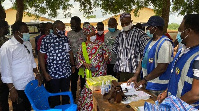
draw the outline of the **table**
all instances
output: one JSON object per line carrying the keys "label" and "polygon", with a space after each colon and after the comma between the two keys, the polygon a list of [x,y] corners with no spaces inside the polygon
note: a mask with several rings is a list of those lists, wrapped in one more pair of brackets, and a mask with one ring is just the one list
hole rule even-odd
{"label": "table", "polygon": [[[93,107],[94,111],[134,111],[134,109],[129,106],[131,105],[127,105],[122,103],[112,103],[112,104],[108,102],[108,100],[103,99],[103,96],[102,96],[100,91],[94,91],[93,94]],[[151,95],[150,99],[154,101],[156,101],[157,97],[152,95],[151,93],[144,89],[139,89]]]}

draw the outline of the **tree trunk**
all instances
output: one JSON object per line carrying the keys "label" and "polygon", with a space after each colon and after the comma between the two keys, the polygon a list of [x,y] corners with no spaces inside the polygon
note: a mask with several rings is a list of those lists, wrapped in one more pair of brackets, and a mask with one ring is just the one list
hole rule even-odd
{"label": "tree trunk", "polygon": [[4,9],[1,3],[3,2],[0,2],[0,20],[5,20],[6,16],[5,10]]}
{"label": "tree trunk", "polygon": [[165,23],[164,30],[163,30],[165,34],[167,31],[169,19],[170,5],[170,0],[163,0],[163,4],[164,4],[162,8],[162,18],[164,19]]}
{"label": "tree trunk", "polygon": [[16,21],[22,21],[24,8],[24,0],[16,0],[16,4],[17,12],[16,17]]}

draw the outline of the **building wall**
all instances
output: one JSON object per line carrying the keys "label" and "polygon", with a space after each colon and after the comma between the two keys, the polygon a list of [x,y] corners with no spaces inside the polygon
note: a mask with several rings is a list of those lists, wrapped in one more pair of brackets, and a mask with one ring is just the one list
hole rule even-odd
{"label": "building wall", "polygon": [[[133,9],[131,12],[131,19],[134,21],[132,22],[135,26],[136,23],[146,23],[151,16],[155,15],[155,13],[152,9],[148,8],[144,8],[140,10],[139,11],[138,15],[139,16],[135,17],[133,12],[135,11]],[[117,28],[121,30],[122,29],[120,19],[120,13],[119,15],[111,16],[117,20],[118,26]],[[107,19],[106,19],[103,21],[101,22],[103,22],[105,27],[104,28],[106,31],[108,28],[108,22],[109,18]]]}
{"label": "building wall", "polygon": [[[22,22],[42,22],[43,21],[48,22],[46,21],[50,22],[54,22],[55,21],[42,17],[37,18],[35,17],[37,16],[33,15],[29,17],[26,12],[24,12],[24,16],[23,17]],[[16,15],[17,11],[14,9],[10,9],[12,8],[5,10],[6,14],[6,19],[5,19],[8,23],[10,25],[14,24],[14,23],[16,20]]]}

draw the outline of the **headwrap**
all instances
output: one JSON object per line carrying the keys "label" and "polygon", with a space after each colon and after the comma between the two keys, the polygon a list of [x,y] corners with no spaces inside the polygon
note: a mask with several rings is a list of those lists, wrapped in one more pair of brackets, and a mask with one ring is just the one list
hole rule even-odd
{"label": "headwrap", "polygon": [[124,18],[131,18],[131,14],[129,13],[124,13],[120,15],[120,20],[122,20]]}
{"label": "headwrap", "polygon": [[83,27],[83,33],[86,34],[90,34],[91,32],[97,30],[94,28],[95,27],[89,24],[85,24]]}

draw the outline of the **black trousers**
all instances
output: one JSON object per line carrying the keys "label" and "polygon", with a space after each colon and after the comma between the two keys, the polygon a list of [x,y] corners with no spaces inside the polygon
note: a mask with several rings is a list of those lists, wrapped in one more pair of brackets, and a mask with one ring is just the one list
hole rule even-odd
{"label": "black trousers", "polygon": [[76,69],[75,68],[75,73],[72,73],[71,78],[71,89],[74,101],[76,101],[76,95],[77,87],[78,75],[78,71],[80,70]]}
{"label": "black trousers", "polygon": [[[49,81],[50,87],[50,89],[51,93],[55,93],[69,91],[70,83],[70,77],[66,78],[56,79],[52,79]],[[56,106],[61,104],[60,97],[61,96],[54,96],[50,97],[49,102],[51,108],[52,106],[52,108]],[[69,104],[69,96],[62,96],[62,105],[67,104]]]}
{"label": "black trousers", "polygon": [[0,85],[0,111],[9,111],[8,97],[9,93],[9,89],[7,85],[8,84],[2,83],[4,84]]}
{"label": "black trousers", "polygon": [[12,102],[13,107],[13,111],[31,111],[31,105],[24,91],[25,90],[17,90],[18,96],[18,103],[16,102]]}
{"label": "black trousers", "polygon": [[115,77],[118,75],[116,74],[118,73],[114,72],[113,67],[114,69],[114,64],[107,64],[107,75],[111,75]]}

